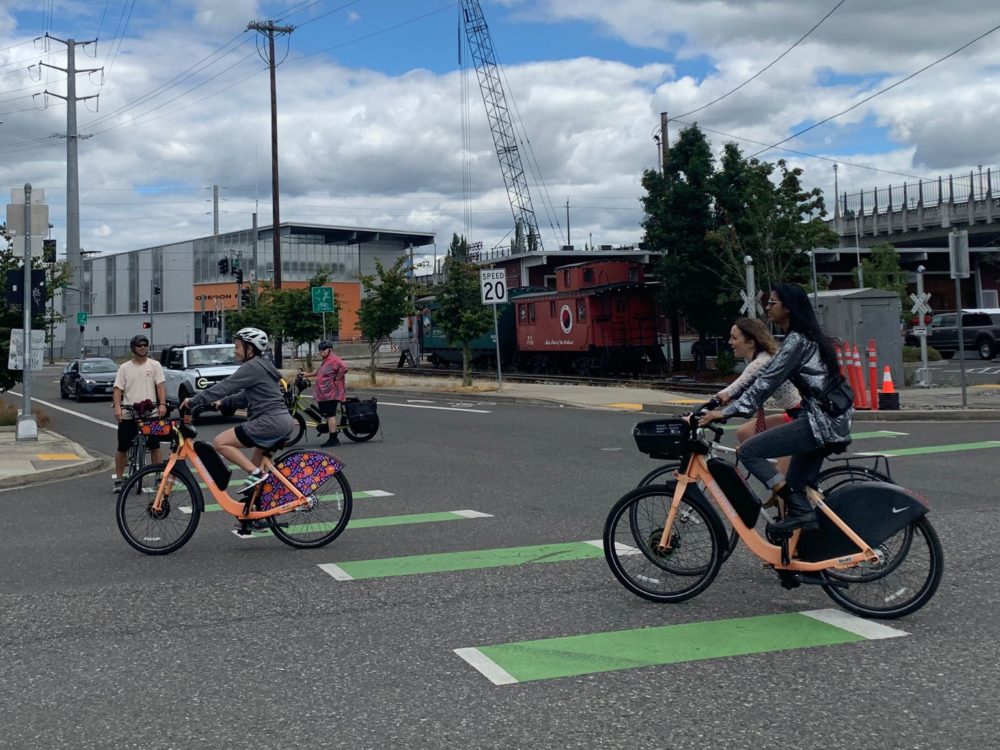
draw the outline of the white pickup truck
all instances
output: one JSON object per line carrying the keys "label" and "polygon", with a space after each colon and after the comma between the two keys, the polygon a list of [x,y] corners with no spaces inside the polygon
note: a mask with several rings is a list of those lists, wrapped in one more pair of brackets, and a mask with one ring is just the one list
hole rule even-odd
{"label": "white pickup truck", "polygon": [[[167,403],[175,407],[183,400],[226,378],[238,369],[240,363],[235,359],[234,344],[188,345],[172,346],[161,350],[160,361],[164,372]],[[232,412],[223,411],[223,416],[232,416]]]}

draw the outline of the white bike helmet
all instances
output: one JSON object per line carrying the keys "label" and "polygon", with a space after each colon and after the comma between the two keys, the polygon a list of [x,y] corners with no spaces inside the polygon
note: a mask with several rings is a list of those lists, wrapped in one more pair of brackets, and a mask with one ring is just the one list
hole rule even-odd
{"label": "white bike helmet", "polygon": [[239,330],[234,336],[234,340],[240,340],[255,347],[259,354],[266,351],[269,345],[268,335],[263,331],[257,328],[247,327]]}

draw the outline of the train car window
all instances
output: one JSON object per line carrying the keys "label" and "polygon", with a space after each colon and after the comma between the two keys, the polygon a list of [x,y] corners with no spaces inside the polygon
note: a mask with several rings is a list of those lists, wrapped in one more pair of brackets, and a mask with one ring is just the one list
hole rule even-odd
{"label": "train car window", "polygon": [[586,318],[586,304],[584,300],[578,300],[577,309],[577,322],[583,322]]}
{"label": "train car window", "polygon": [[535,310],[535,303],[528,303],[528,317],[530,323],[534,323],[536,319]]}
{"label": "train car window", "polygon": [[526,314],[526,305],[523,303],[518,305],[518,309],[519,321],[523,323],[526,322],[527,315]]}
{"label": "train car window", "polygon": [[554,319],[556,316],[556,305],[555,301],[550,301],[549,305],[550,309],[550,317]]}
{"label": "train car window", "polygon": [[628,274],[630,283],[638,283],[639,277],[639,269],[636,267],[631,267]]}
{"label": "train car window", "polygon": [[583,270],[583,281],[586,283],[592,283],[594,278],[593,269],[588,268]]}
{"label": "train car window", "polygon": [[568,270],[564,270],[564,286],[569,289],[570,283],[570,271]]}
{"label": "train car window", "polygon": [[616,311],[620,313],[626,312],[627,308],[627,304],[625,298],[619,298],[616,302]]}

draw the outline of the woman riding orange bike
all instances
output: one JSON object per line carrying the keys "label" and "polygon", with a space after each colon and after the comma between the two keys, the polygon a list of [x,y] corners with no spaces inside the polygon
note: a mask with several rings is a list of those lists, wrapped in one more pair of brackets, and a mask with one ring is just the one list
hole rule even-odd
{"label": "woman riding orange bike", "polygon": [[[234,336],[235,356],[242,364],[237,371],[224,380],[183,401],[180,406],[182,410],[215,402],[222,409],[248,408],[249,417],[246,422],[219,434],[213,441],[213,445],[222,456],[246,471],[248,475],[241,493],[248,493],[265,478],[259,469],[264,447],[272,446],[287,437],[294,424],[283,399],[279,385],[281,375],[268,358],[261,356],[269,346],[268,335],[260,329],[249,327],[240,329]],[[242,452],[245,448],[254,448],[252,460]]]}
{"label": "woman riding orange bike", "polygon": [[[749,471],[785,501],[786,514],[782,520],[768,525],[768,534],[775,536],[789,535],[794,529],[812,530],[818,526],[817,514],[805,494],[806,486],[814,485],[823,461],[830,451],[843,450],[850,444],[853,408],[836,396],[838,366],[833,346],[822,331],[804,290],[795,284],[779,283],[772,289],[767,306],[769,320],[787,332],[783,345],[741,396],[721,409],[710,410],[699,419],[699,425],[704,425],[733,416],[752,416],[783,382],[792,380],[802,396],[802,409],[797,418],[786,424],[756,435],[740,446],[738,453],[740,460]],[[786,477],[767,459],[786,455],[793,456]]]}

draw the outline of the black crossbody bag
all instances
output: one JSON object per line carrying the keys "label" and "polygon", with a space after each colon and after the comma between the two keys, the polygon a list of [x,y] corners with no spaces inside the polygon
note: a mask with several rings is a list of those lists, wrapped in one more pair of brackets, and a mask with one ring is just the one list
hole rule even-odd
{"label": "black crossbody bag", "polygon": [[854,392],[847,380],[840,373],[827,377],[826,384],[818,393],[812,389],[806,388],[804,384],[799,377],[792,378],[793,382],[801,393],[810,393],[823,412],[829,416],[835,418],[842,416],[854,406]]}

